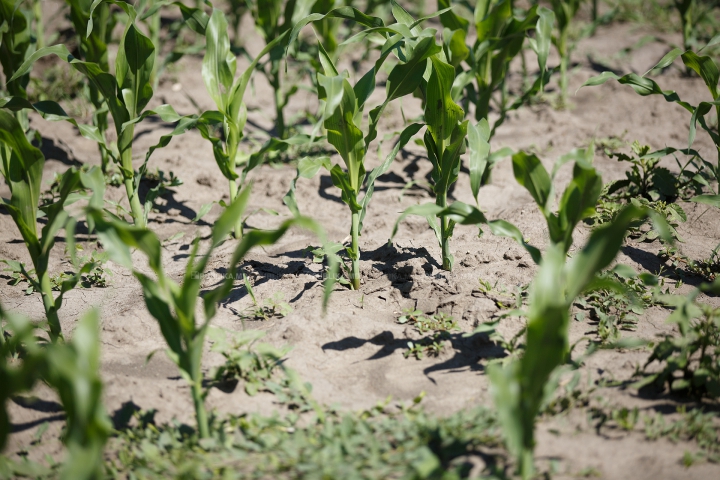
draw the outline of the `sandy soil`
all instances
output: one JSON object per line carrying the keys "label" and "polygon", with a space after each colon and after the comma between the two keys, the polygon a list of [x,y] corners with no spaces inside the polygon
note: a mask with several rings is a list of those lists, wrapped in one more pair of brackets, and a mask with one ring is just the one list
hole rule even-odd
{"label": "sandy soil", "polygon": [[[252,303],[240,284],[221,307],[213,325],[233,330],[245,328],[267,331],[266,340],[277,345],[293,345],[287,364],[298,371],[319,401],[346,409],[364,409],[390,396],[396,401],[408,401],[425,391],[424,407],[440,416],[477,404],[491,405],[484,365],[503,351],[480,335],[465,338],[459,332],[439,356],[416,360],[403,357],[407,341],[418,336],[395,320],[406,307],[452,314],[465,333],[501,312],[491,294],[482,293],[478,278],[512,291],[530,282],[536,269],[528,255],[511,241],[487,233],[478,239],[476,228],[458,226],[452,244],[457,268],[451,275],[438,269],[439,247],[423,219],[410,218],[402,224],[393,246],[386,245],[398,213],[412,204],[433,201],[425,189],[412,187],[401,198],[401,190],[410,180],[423,180],[431,166],[418,146],[410,145],[380,180],[361,236],[363,285],[357,293],[337,286],[326,316],[321,315],[319,269],[303,250],[318,241],[304,231],[293,231],[273,247],[251,252],[243,266],[253,279],[257,296],[263,300],[280,291],[294,311],[283,319],[241,322],[239,314]],[[64,331],[71,332],[80,314],[93,305],[102,307],[102,372],[107,410],[112,413],[128,400],[145,409],[157,408],[159,420],[192,420],[191,396],[173,364],[160,353],[146,364],[148,354],[164,347],[158,327],[145,309],[140,288],[127,271],[112,265],[111,287],[104,289],[79,289],[67,294],[61,314]],[[636,139],[655,148],[686,146],[689,118],[682,108],[658,98],[637,96],[629,88],[609,81],[605,86],[581,89],[572,99],[572,109],[556,110],[547,102],[513,112],[492,141],[493,151],[503,147],[538,151],[548,167],[559,156],[596,138],[619,137],[630,142]],[[720,466],[705,463],[686,468],[680,463],[684,450],[696,451],[696,445],[645,440],[641,432],[595,431],[583,409],[543,420],[539,426],[537,457],[546,464],[557,462],[557,478],[572,478],[591,467],[605,479],[712,478],[720,476]],[[209,145],[195,131],[178,138],[154,155],[150,167],[173,172],[185,182],[166,196],[151,217],[150,227],[163,239],[182,232],[186,235],[165,245],[164,264],[172,275],[180,277],[193,236],[208,234],[210,222],[220,213],[217,206],[197,225],[190,221],[203,204],[226,197],[227,184],[214,163]],[[597,72],[592,63],[601,60],[624,72],[648,70],[680,38],[631,25],[620,24],[599,28],[595,36],[581,41],[574,53],[571,92]],[[497,165],[492,183],[481,191],[479,203],[489,218],[502,218],[515,223],[534,244],[544,246],[547,233],[530,195],[514,181],[509,160]],[[342,241],[349,232],[350,215],[326,173],[298,183],[300,211],[320,221],[333,241]],[[43,132],[47,180],[71,162],[98,164],[95,146],[78,135],[71,126],[32,119],[33,126]],[[261,212],[248,219],[249,228],[270,228],[290,215],[282,202],[296,169],[264,166],[250,176],[254,183],[251,209],[266,207],[280,212],[280,217]],[[171,103],[182,115],[195,112],[188,95],[203,108],[213,107],[200,77],[200,58],[186,57],[157,90],[153,103]],[[15,431],[7,451],[10,455],[29,444],[39,424],[50,420],[50,436],[56,436],[63,422],[59,406],[50,390],[39,387],[33,394],[43,401],[26,407],[14,403],[9,406]],[[680,250],[691,258],[705,258],[720,239],[720,212],[684,203],[689,220],[680,227]],[[597,353],[581,371],[584,378],[628,379],[649,352],[611,350]],[[597,388],[590,394],[612,405],[638,407],[644,414],[671,413],[679,403],[671,397],[643,398],[633,389]],[[276,408],[269,393],[250,397],[239,389],[229,394],[213,389],[207,405],[221,412],[272,411]],[[251,135],[259,136],[272,125],[271,89],[258,74],[248,98]],[[676,90],[692,104],[708,97],[704,83],[672,69],[657,78],[663,88]],[[40,319],[42,312],[41,298],[2,282],[0,300],[5,307]],[[659,243],[629,243],[617,259],[639,270],[657,271]],[[30,261],[10,216],[0,214],[0,258]],[[669,311],[654,307],[642,316],[636,332],[623,335],[650,338],[673,329],[664,323]],[[149,120],[137,128],[137,158],[172,126]],[[623,177],[623,166],[598,150],[595,163],[606,181]],[[380,136],[402,127],[400,107],[395,104],[385,115]],[[302,94],[294,97],[288,116],[316,107],[314,98]],[[467,173],[462,173],[452,197],[472,204]],[[572,322],[571,340],[595,336],[593,323]],[[221,275],[234,245],[230,241],[220,248],[212,266]],[[503,319],[499,330],[508,337],[521,327],[520,319]],[[649,34],[656,39],[622,56],[614,55]],[[699,134],[694,148],[709,155],[713,148],[704,134]],[[412,117],[421,111],[412,98],[403,100],[404,115]],[[61,270],[63,241],[57,243],[52,267]],[[258,36],[247,34],[246,45],[252,53],[260,50]],[[218,355],[207,353],[205,363],[209,369],[222,361]],[[125,191],[110,188],[108,197],[121,201]],[[560,185],[570,178],[568,165],[557,175]],[[589,230],[581,225],[575,242],[581,244]],[[378,163],[374,150],[367,156],[370,168]],[[57,443],[41,452],[59,454]],[[210,286],[218,277],[208,276],[205,283]],[[0,195],[8,196],[7,186],[2,185]],[[385,96],[380,87],[373,98]]]}

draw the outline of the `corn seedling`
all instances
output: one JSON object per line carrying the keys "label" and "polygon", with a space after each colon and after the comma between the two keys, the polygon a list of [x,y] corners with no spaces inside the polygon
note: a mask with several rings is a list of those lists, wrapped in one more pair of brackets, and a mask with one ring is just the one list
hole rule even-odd
{"label": "corn seedling", "polygon": [[[328,140],[341,154],[348,170],[346,179],[340,167],[332,167],[331,174],[334,184],[343,190],[343,199],[350,207],[353,217],[351,232],[352,245],[348,252],[353,264],[352,282],[355,289],[360,287],[357,240],[369,195],[364,198],[362,207],[356,199],[365,174],[363,162],[367,147],[377,135],[377,121],[389,102],[420,89],[425,93],[425,119],[427,126],[424,143],[433,166],[434,191],[436,195],[436,204],[441,209],[446,207],[448,190],[457,179],[460,166],[460,155],[464,152],[468,121],[462,121],[465,112],[452,99],[451,90],[455,74],[454,68],[441,59],[442,47],[435,43],[432,29],[421,30],[418,25],[428,17],[417,20],[393,1],[393,14],[398,22],[385,28],[380,19],[368,18],[347,7],[330,12],[325,17],[312,15],[298,23],[291,35],[291,41],[304,24],[331,16],[354,19],[369,28],[344,43],[351,43],[374,33],[388,34],[375,67],[363,76],[354,87],[338,72],[321,46],[320,51],[325,74],[318,74],[319,92],[320,99],[325,101],[324,123],[328,133]],[[356,126],[362,119],[364,103],[374,88],[375,74],[389,53],[401,43],[406,47],[401,56],[405,60],[393,68],[388,77],[386,101],[369,112],[368,132],[363,139],[362,133]],[[487,165],[489,127],[473,135],[473,188],[478,188]],[[436,234],[443,252],[443,269],[452,269],[452,257],[449,251],[449,240],[452,235],[453,223],[441,216],[439,226],[429,215],[425,215]],[[403,131],[398,144],[382,166],[383,171],[373,170],[368,181],[368,192],[371,194],[375,178],[386,170],[397,153],[423,125],[413,123]],[[431,76],[426,80],[422,75],[429,70]],[[403,215],[423,212],[407,211]],[[435,13],[441,16],[448,9]]]}
{"label": "corn seedling", "polygon": [[[115,75],[111,74],[96,63],[77,59],[72,55],[65,45],[60,44],[40,49],[27,58],[14,74],[12,81],[28,72],[37,60],[45,56],[53,54],[68,62],[74,69],[85,75],[103,96],[109,112],[114,121],[117,137],[117,145],[103,147],[105,139],[99,135],[93,137],[106,151],[111,152],[111,158],[118,166],[122,175],[130,207],[130,214],[135,224],[142,227],[146,224],[150,205],[142,205],[139,195],[139,183],[147,169],[147,162],[155,149],[166,146],[174,135],[184,133],[196,119],[188,117],[180,117],[170,105],[162,105],[152,110],[145,108],[153,96],[151,77],[156,58],[156,48],[148,37],[138,29],[135,22],[137,14],[133,6],[124,2],[108,0],[93,2],[90,12],[87,30],[90,35],[94,29],[94,10],[104,4],[118,5],[128,15],[129,20],[122,36],[115,64]],[[158,144],[147,152],[144,163],[137,172],[133,168],[132,160],[135,125],[150,115],[157,115],[166,122],[180,123],[171,134],[164,136]]]}
{"label": "corn seedling", "polygon": [[286,92],[282,84],[282,74],[281,65],[283,57],[283,49],[279,42],[291,29],[293,25],[293,17],[300,13],[300,3],[293,0],[286,1],[280,0],[246,0],[250,12],[253,17],[257,29],[266,43],[266,50],[271,53],[267,65],[262,65],[260,69],[267,79],[274,92],[275,120],[275,136],[280,139],[286,138],[287,132],[284,110],[291,96],[297,92],[297,86],[290,87]]}
{"label": "corn seedling", "polygon": [[[246,187],[222,214],[213,226],[210,245],[203,255],[198,254],[200,245],[199,238],[194,241],[182,283],[178,284],[166,274],[162,265],[162,243],[153,232],[144,228],[129,225],[119,220],[107,217],[97,210],[89,212],[101,240],[115,262],[131,270],[142,286],[147,308],[160,325],[161,331],[168,345],[167,354],[178,367],[182,376],[190,384],[195,410],[199,435],[205,439],[209,434],[208,419],[204,404],[203,378],[201,363],[204,342],[209,325],[217,310],[217,304],[229,294],[233,287],[238,265],[252,247],[275,244],[292,226],[300,226],[322,235],[318,226],[311,220],[301,217],[285,221],[277,230],[269,231],[254,230],[243,237],[233,252],[227,275],[219,285],[201,295],[202,281],[213,251],[223,242],[245,210],[250,194],[250,189]],[[157,278],[152,278],[133,268],[130,253],[131,248],[139,249],[146,255],[150,267]],[[203,319],[196,318],[196,306],[199,297],[203,300]],[[326,284],[326,293],[330,292],[331,284]]]}
{"label": "corn seedling", "polygon": [[467,121],[463,121],[464,113],[461,107],[452,100],[450,92],[454,77],[454,70],[452,66],[435,57],[431,57],[431,73],[426,87],[425,116],[427,127],[424,137],[424,144],[433,167],[432,172],[432,189],[436,199],[435,204],[418,205],[406,209],[397,221],[391,239],[396,234],[399,223],[408,215],[424,215],[435,234],[442,252],[442,268],[448,271],[452,270],[454,260],[450,250],[450,242],[455,224],[454,220],[446,216],[438,216],[436,222],[432,212],[441,211],[447,207],[447,199],[450,188],[457,181],[461,164],[461,156],[466,148],[466,136],[470,149],[470,174],[473,193],[476,199],[481,186],[488,182],[491,168],[500,157],[489,160],[489,143],[490,129],[486,118],[474,126]]}
{"label": "corn seedling", "polygon": [[[704,22],[710,27],[711,31],[717,31],[716,18],[713,18],[713,14],[717,11],[718,3],[714,1],[682,0],[674,0],[673,3],[679,15],[683,40],[682,48],[687,51],[698,48],[701,41],[707,41],[708,37],[704,35],[708,32],[703,30],[702,26]],[[688,74],[693,70],[689,68],[685,69]]]}
{"label": "corn seedling", "polygon": [[572,23],[574,18],[580,7],[581,0],[550,0],[557,20],[558,31],[557,35],[553,36],[552,41],[556,48],[560,57],[560,102],[563,107],[567,106],[568,98],[568,70],[570,63],[571,52],[573,47],[570,42],[569,36]]}
{"label": "corn seedling", "polygon": [[[16,315],[8,314],[0,308],[0,321],[6,321],[12,335],[0,344],[0,380],[3,386],[0,395],[0,450],[4,444],[10,429],[9,421],[5,407],[7,401],[12,396],[30,389],[37,380],[43,380],[57,392],[67,417],[67,424],[62,440],[69,452],[60,473],[60,479],[89,479],[101,477],[103,472],[103,452],[105,443],[112,429],[110,420],[102,404],[102,382],[99,375],[100,359],[99,322],[97,312],[93,310],[79,321],[70,342],[41,346],[33,335],[33,326],[28,320]],[[8,362],[11,353],[20,349],[24,352],[20,360]]]}
{"label": "corn seedling", "polygon": [[[77,273],[61,283],[59,295],[55,298],[48,265],[50,254],[55,242],[55,236],[61,229],[65,228],[69,248],[74,249],[74,234],[75,222],[64,209],[69,196],[82,184],[97,181],[100,170],[92,169],[86,173],[73,168],[66,171],[60,179],[57,196],[51,204],[40,205],[40,192],[42,173],[45,160],[41,152],[29,143],[18,120],[6,110],[0,109],[0,172],[9,185],[11,196],[8,202],[2,200],[2,206],[9,211],[25,243],[33,263],[34,273],[29,273],[22,265],[17,262],[10,266],[19,270],[34,290],[41,294],[51,340],[55,341],[62,337],[62,333],[58,315],[64,293],[75,287],[82,275],[88,273],[93,267],[92,262],[81,266],[76,261]],[[45,225],[38,234],[37,217],[45,217]]]}
{"label": "corn seedling", "polygon": [[[554,393],[548,387],[549,380],[556,368],[569,360],[570,350],[568,336],[570,309],[575,300],[583,291],[608,285],[606,281],[598,281],[597,274],[611,263],[622,245],[626,229],[634,222],[652,212],[629,205],[611,224],[600,227],[593,232],[587,243],[569,262],[562,242],[551,243],[541,260],[539,270],[530,288],[525,352],[521,359],[513,361],[504,367],[498,364],[488,366],[493,395],[505,433],[506,443],[511,453],[516,458],[519,472],[525,480],[534,476],[533,456],[535,419],[547,395]],[[657,228],[664,230],[661,222]]]}
{"label": "corn seedling", "polygon": [[[102,71],[109,72],[108,44],[111,44],[113,29],[117,22],[116,17],[110,10],[110,4],[100,4],[93,12],[93,30],[87,35],[87,26],[90,20],[90,11],[93,0],[65,0],[70,8],[70,16],[77,38],[81,59],[96,64]],[[95,109],[93,113],[93,123],[98,129],[101,136],[105,139],[105,133],[108,128],[108,108],[101,90],[92,82],[88,82],[88,96]],[[108,168],[111,161],[106,141],[98,143],[101,159],[103,173],[108,174]]]}
{"label": "corn seedling", "polygon": [[[440,19],[443,26],[443,46],[447,61],[458,71],[452,86],[452,99],[458,103],[465,91],[463,102],[474,104],[476,121],[488,118],[494,93],[501,92],[501,98],[496,106],[500,114],[491,131],[491,136],[504,121],[507,113],[527,103],[528,99],[542,90],[548,79],[546,67],[555,15],[551,10],[535,5],[521,15],[514,9],[512,0],[478,1],[475,6],[473,22],[459,16],[451,10],[441,14]],[[507,78],[510,62],[521,52],[526,38],[538,57],[539,76],[530,89],[511,102],[508,97]],[[446,10],[451,4],[450,0],[438,0],[438,9]],[[475,28],[475,41],[471,46],[466,44],[466,37],[472,36],[471,25]],[[530,30],[535,32],[534,38],[528,37]],[[466,71],[462,67],[463,62],[469,67]]]}
{"label": "corn seedling", "polygon": [[[200,10],[185,10],[193,15],[186,18],[191,29],[205,36],[206,48],[202,69],[203,80],[207,89],[218,110],[204,112],[197,120],[196,125],[202,136],[212,143],[214,157],[223,175],[229,182],[231,204],[244,186],[246,175],[261,163],[268,151],[280,151],[287,148],[288,143],[275,139],[268,141],[259,152],[243,158],[239,148],[247,118],[247,108],[244,102],[245,92],[252,75],[262,57],[279,47],[286,36],[285,32],[270,42],[251,63],[241,76],[235,79],[236,67],[236,58],[231,51],[227,20],[224,13],[218,9],[214,9],[209,17]],[[241,238],[243,231],[243,219],[239,217],[234,229],[235,238]],[[237,166],[242,166],[242,173],[238,175]]]}

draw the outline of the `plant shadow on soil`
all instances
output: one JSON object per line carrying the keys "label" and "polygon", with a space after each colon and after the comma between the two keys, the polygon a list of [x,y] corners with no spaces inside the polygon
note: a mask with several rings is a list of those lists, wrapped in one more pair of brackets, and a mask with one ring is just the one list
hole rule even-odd
{"label": "plant shadow on soil", "polygon": [[[478,362],[483,359],[493,359],[502,358],[507,355],[504,349],[489,340],[486,334],[480,333],[468,336],[462,332],[448,334],[444,339],[451,344],[443,348],[450,348],[455,352],[449,359],[425,368],[423,372],[431,382],[436,383],[431,374],[437,372],[454,373],[467,370],[480,372],[484,372],[485,367]],[[366,340],[355,336],[349,336],[340,340],[326,343],[321,346],[323,350],[345,351],[359,348],[369,343],[381,347],[376,353],[365,360],[376,360],[389,356],[397,350],[402,350],[408,348],[408,342],[417,341],[417,339],[406,337],[395,338],[393,332],[386,330]]]}

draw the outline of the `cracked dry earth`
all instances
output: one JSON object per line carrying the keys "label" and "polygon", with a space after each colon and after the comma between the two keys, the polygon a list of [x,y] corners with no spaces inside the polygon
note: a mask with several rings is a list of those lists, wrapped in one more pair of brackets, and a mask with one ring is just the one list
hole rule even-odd
{"label": "cracked dry earth", "polygon": [[[402,191],[408,181],[424,181],[431,167],[419,146],[410,145],[400,154],[388,173],[380,177],[361,237],[363,285],[359,292],[336,286],[326,315],[321,315],[321,269],[304,250],[318,240],[296,229],[271,248],[253,250],[243,265],[260,300],[281,293],[294,310],[288,316],[265,321],[241,320],[240,314],[252,304],[241,281],[221,306],[213,325],[231,330],[258,329],[267,332],[265,342],[293,346],[286,363],[313,385],[313,394],[318,401],[350,410],[368,408],[392,395],[394,401],[407,402],[425,391],[424,408],[440,416],[478,404],[491,405],[484,365],[505,352],[483,334],[464,336],[480,323],[495,320],[513,301],[515,291],[532,280],[536,268],[529,255],[512,241],[458,225],[452,244],[456,268],[451,274],[438,269],[439,248],[424,219],[410,217],[402,223],[393,245],[387,242],[399,213],[410,205],[433,201],[426,190],[418,186]],[[164,346],[159,329],[145,308],[140,287],[128,272],[112,264],[111,287],[69,291],[60,314],[64,331],[71,333],[80,314],[94,305],[102,309],[102,376],[105,383],[105,405],[111,414],[130,400],[143,409],[156,408],[160,422],[176,418],[191,423],[193,410],[188,388],[165,355],[146,356]],[[610,82],[600,87],[582,89],[572,97],[572,109],[558,111],[545,102],[512,113],[492,141],[493,151],[503,147],[537,150],[549,168],[556,158],[574,148],[586,146],[594,138],[618,137],[650,144],[653,148],[684,147],[689,123],[684,109],[657,98],[636,96],[629,88]],[[586,409],[579,408],[539,422],[537,456],[540,464],[556,463],[556,478],[571,478],[591,469],[608,479],[720,478],[720,467],[706,462],[685,469],[681,461],[684,450],[697,451],[696,444],[646,440],[642,431],[594,430]],[[153,156],[150,167],[174,172],[185,184],[168,192],[151,215],[150,227],[162,238],[185,235],[165,243],[163,263],[170,274],[179,279],[194,235],[207,236],[218,206],[196,225],[190,221],[203,204],[220,199],[228,187],[214,162],[209,145],[195,131],[177,138]],[[545,224],[527,192],[515,182],[509,160],[496,166],[491,184],[480,191],[479,204],[489,217],[512,221],[535,246],[545,246]],[[342,241],[349,232],[350,215],[326,173],[297,183],[300,210],[323,224],[331,240]],[[281,200],[296,172],[293,166],[263,166],[249,176],[254,184],[250,210],[265,208],[281,212],[278,217],[260,210],[248,220],[248,228],[271,228],[290,215]],[[437,357],[404,358],[407,342],[419,338],[411,328],[396,322],[403,309],[451,314],[460,327]],[[66,124],[48,123],[34,116],[31,124],[43,133],[47,181],[70,162],[97,164],[96,148]],[[39,386],[33,393],[41,402],[9,405],[14,430],[7,453],[12,454],[29,445],[40,423],[50,421],[49,435],[56,439],[63,422],[58,403],[50,390]],[[581,41],[574,55],[571,92],[594,73],[587,58],[609,57],[649,33],[640,27],[623,24],[600,28],[595,36]],[[180,114],[195,112],[188,95],[203,108],[212,107],[200,77],[200,58],[185,57],[170,80],[162,83],[153,102],[173,104]],[[678,229],[684,241],[678,248],[690,258],[706,258],[720,239],[720,213],[702,206],[682,203],[689,220]],[[590,357],[581,371],[583,385],[599,378],[627,380],[650,353],[646,350],[603,350]],[[609,405],[635,407],[648,414],[674,412],[679,400],[664,396],[642,398],[634,389],[596,388],[589,395]],[[271,394],[248,397],[240,387],[231,393],[211,390],[207,406],[220,412],[276,411]],[[658,38],[610,64],[623,71],[647,71],[679,39],[676,35],[655,34]],[[258,74],[249,97],[251,136],[270,128],[271,90]],[[660,243],[629,242],[617,259],[639,271],[658,271]],[[0,300],[5,307],[41,319],[41,300],[2,280]],[[10,216],[0,213],[0,258],[30,261]],[[692,104],[707,94],[702,81],[671,70],[656,79],[663,88],[678,90]],[[636,331],[622,334],[651,339],[674,328],[664,322],[670,311],[654,307],[642,314]],[[147,120],[137,129],[137,152],[142,152],[173,126]],[[230,241],[217,250],[205,285],[211,286],[223,274],[234,244]],[[624,167],[598,149],[595,162],[605,181],[624,177]],[[596,324],[589,320],[571,322],[571,341],[597,337]],[[402,127],[401,110],[396,105],[386,113],[380,135]],[[466,170],[453,190],[453,199],[473,203]],[[497,330],[509,339],[522,328],[520,317],[502,318]],[[314,98],[300,94],[294,98],[289,116],[315,106]],[[62,452],[57,440],[30,451],[33,458]],[[57,242],[52,269],[62,271],[64,242]],[[204,360],[208,370],[222,362],[221,356],[208,351]],[[409,119],[421,111],[411,98],[402,104]],[[711,153],[710,140],[699,134],[694,148]],[[588,228],[581,225],[576,235],[576,248],[588,237]],[[125,192],[110,187],[107,197],[120,202]],[[254,36],[246,42],[250,52],[260,51],[259,41]],[[561,185],[571,177],[568,165],[557,176]],[[479,278],[496,287],[488,294],[481,286]],[[367,158],[370,168],[379,163],[374,151]],[[142,256],[135,255],[136,265],[145,265]],[[2,185],[0,195],[8,196],[7,186]],[[716,298],[703,298],[717,307]],[[378,87],[374,99],[385,95]]]}

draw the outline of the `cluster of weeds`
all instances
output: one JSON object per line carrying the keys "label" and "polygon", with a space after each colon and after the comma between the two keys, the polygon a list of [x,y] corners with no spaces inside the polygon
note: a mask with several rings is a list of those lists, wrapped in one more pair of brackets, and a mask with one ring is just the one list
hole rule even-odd
{"label": "cluster of weeds", "polygon": [[708,281],[714,282],[720,272],[720,252],[718,248],[715,248],[707,259],[698,260],[694,260],[680,253],[677,247],[666,246],[658,255],[661,260],[665,262],[674,272],[682,277],[686,275],[698,276]]}
{"label": "cluster of weeds", "polygon": [[[688,394],[692,396],[716,398],[720,397],[720,309],[696,302],[694,298],[697,294],[686,297],[665,295],[660,298],[668,304],[674,306],[675,310],[668,320],[676,324],[680,335],[666,335],[654,345],[652,353],[643,368],[636,373],[644,377],[633,385],[639,389],[651,385],[661,389],[667,388],[672,392]],[[653,363],[659,363],[659,370]]]}
{"label": "cluster of weeds", "polygon": [[565,413],[578,408],[582,408],[586,407],[590,404],[591,396],[594,393],[596,386],[589,385],[587,389],[580,386],[581,377],[579,372],[575,372],[571,377],[564,382],[560,380],[562,371],[558,371],[557,375],[558,381],[558,385],[553,394],[548,395],[541,410],[542,414],[551,416]]}
{"label": "cluster of weeds", "polygon": [[392,410],[384,403],[374,408],[356,413],[340,413],[330,409],[320,411],[314,418],[305,420],[294,412],[284,416],[265,417],[255,414],[212,419],[209,437],[200,439],[193,429],[176,421],[165,425],[155,424],[152,414],[141,412],[135,413],[134,426],[123,429],[109,444],[112,459],[106,465],[109,474],[120,477],[130,474],[140,478],[164,478],[188,475],[197,478],[247,477],[252,478],[343,478],[353,474],[359,478],[466,478],[472,468],[466,457],[481,452],[489,462],[482,474],[502,477],[506,462],[502,453],[497,451],[501,444],[500,429],[494,413],[482,406],[445,417],[436,417],[425,413],[417,404]]}
{"label": "cluster of weeds", "polygon": [[658,166],[663,157],[673,154],[679,151],[669,148],[653,151],[649,145],[642,145],[636,140],[631,146],[631,154],[606,151],[608,156],[626,164],[630,164],[630,170],[625,172],[626,178],[608,183],[607,198],[627,200],[640,196],[652,201],[664,200],[671,203],[679,198],[686,199],[702,192],[702,184],[698,180],[698,175],[703,176],[703,168],[698,159],[697,152],[685,150],[680,153],[692,154],[690,160],[683,165],[675,155],[676,162],[680,172],[674,175],[668,168]]}
{"label": "cluster of weeds", "polygon": [[[630,164],[630,170],[625,172],[626,178],[609,183],[604,186],[596,207],[596,211],[586,222],[593,226],[602,225],[614,219],[626,204],[631,203],[635,206],[649,208],[657,212],[665,218],[671,229],[672,237],[677,240],[681,240],[677,230],[679,225],[688,219],[681,206],[675,202],[679,199],[688,199],[702,192],[702,188],[706,181],[703,165],[698,160],[697,152],[690,150],[679,151],[670,147],[652,152],[650,146],[635,141],[631,146],[631,154],[605,150],[608,156],[622,162]],[[658,240],[658,234],[644,221],[630,228],[627,236],[640,242]],[[690,159],[684,165],[674,156],[679,169],[679,174],[672,173],[668,168],[658,166],[662,158],[679,152],[690,155]]]}
{"label": "cluster of weeds", "polygon": [[681,441],[695,441],[702,451],[695,455],[685,452],[683,459],[684,465],[689,466],[699,458],[704,458],[714,463],[720,463],[720,423],[716,412],[705,412],[698,408],[689,410],[684,406],[679,406],[676,411],[681,415],[680,419],[667,423],[664,415],[658,413],[652,416],[643,416],[645,435],[648,440],[655,440],[659,438],[666,438],[675,443]]}
{"label": "cluster of weeds", "polygon": [[[575,303],[585,311],[589,313],[591,319],[597,322],[597,333],[602,344],[615,341],[620,338],[620,331],[634,331],[641,314],[648,308],[658,305],[655,296],[660,293],[665,281],[649,273],[637,274],[629,268],[621,265],[604,273],[600,278],[611,280],[613,288],[603,288],[591,291],[579,298]],[[576,320],[583,320],[585,312],[578,312],[575,316]]]}
{"label": "cluster of weeds", "polygon": [[[106,252],[94,250],[87,254],[83,254],[83,248],[78,244],[74,244],[74,253],[68,252],[68,245],[65,252],[70,257],[66,262],[73,266],[79,264],[85,267],[77,272],[66,271],[49,274],[49,283],[53,291],[61,291],[64,283],[71,281],[77,276],[77,286],[84,288],[106,288],[113,273],[106,265],[110,255]],[[36,275],[35,269],[29,268],[22,262],[7,260],[0,260],[6,267],[1,271],[8,272],[0,276],[9,279],[8,284],[14,286],[25,284],[25,294],[30,295],[36,292],[36,286],[31,278]]]}
{"label": "cluster of weeds", "polygon": [[418,310],[406,310],[398,319],[398,323],[411,325],[424,337],[416,341],[408,341],[408,349],[404,353],[405,359],[414,356],[417,360],[422,359],[425,355],[432,356],[438,356],[441,352],[446,341],[450,339],[451,332],[460,330],[455,320],[450,315],[440,312],[429,316]]}
{"label": "cluster of weeds", "polygon": [[290,347],[277,348],[265,343],[255,343],[260,339],[265,336],[264,332],[252,331],[231,332],[216,328],[210,330],[209,338],[213,343],[211,351],[220,353],[225,359],[225,363],[216,369],[212,376],[215,384],[230,388],[234,388],[239,381],[243,381],[245,390],[249,395],[253,396],[263,389],[266,382],[272,378],[277,368],[281,365],[283,357],[289,352]]}
{"label": "cluster of weeds", "polygon": [[720,462],[720,420],[716,412],[705,412],[700,408],[688,409],[683,405],[676,408],[680,417],[676,420],[667,421],[667,416],[658,412],[651,414],[643,412],[637,407],[615,406],[606,405],[589,408],[589,419],[598,433],[602,428],[617,429],[629,432],[641,429],[646,439],[650,441],[655,441],[664,438],[676,443],[683,441],[696,443],[701,450],[695,454],[685,451],[682,460],[685,466],[690,466],[698,460],[703,459],[716,463]]}
{"label": "cluster of weeds", "polygon": [[255,320],[269,320],[273,318],[283,318],[291,313],[293,309],[284,299],[284,294],[281,292],[275,292],[272,297],[264,299],[262,302],[258,301],[247,275],[243,273],[243,281],[248,293],[252,300],[253,305],[241,312],[241,316],[243,319],[247,318]]}

